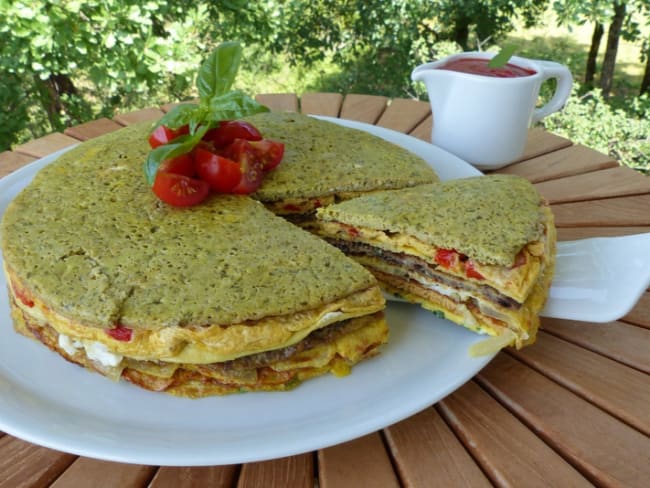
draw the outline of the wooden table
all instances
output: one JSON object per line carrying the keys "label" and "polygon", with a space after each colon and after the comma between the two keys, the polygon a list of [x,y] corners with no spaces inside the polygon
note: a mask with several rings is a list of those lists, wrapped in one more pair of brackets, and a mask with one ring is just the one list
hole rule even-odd
{"label": "wooden table", "polygon": [[[501,351],[487,367],[454,393],[411,418],[351,442],[291,457],[242,465],[184,468],[131,465],[90,459],[43,448],[0,433],[0,487],[80,486],[153,487],[237,486],[242,487],[313,487],[318,480],[322,488],[416,486],[591,486],[650,486],[650,292],[646,292],[632,311],[620,320],[602,325],[545,319],[536,344],[521,351]],[[523,159],[501,171],[528,177],[552,205],[561,240],[650,232],[650,179],[595,151],[539,129],[532,129]],[[275,110],[287,110],[352,119],[382,126],[428,140],[432,121],[428,102],[373,96],[312,93],[258,95],[258,100]],[[64,147],[136,122],[159,118],[169,105],[93,121],[26,143],[0,155],[0,176]]]}

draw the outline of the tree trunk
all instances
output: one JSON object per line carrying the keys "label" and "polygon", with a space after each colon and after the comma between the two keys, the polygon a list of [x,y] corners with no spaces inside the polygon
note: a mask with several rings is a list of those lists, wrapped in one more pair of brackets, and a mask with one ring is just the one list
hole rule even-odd
{"label": "tree trunk", "polygon": [[42,102],[48,116],[49,121],[54,129],[59,130],[63,127],[61,116],[65,109],[64,105],[61,99],[61,95],[77,95],[77,90],[73,83],[72,79],[66,74],[52,74],[48,79],[44,80],[36,79],[42,95]]}
{"label": "tree trunk", "polygon": [[626,4],[623,2],[616,2],[614,6],[614,16],[608,30],[607,44],[602,67],[600,82],[600,86],[604,97],[608,97],[612,87],[614,71],[619,41],[622,27],[626,12]]}
{"label": "tree trunk", "polygon": [[594,28],[592,36],[591,45],[587,60],[585,74],[585,84],[587,89],[592,89],[594,86],[594,78],[596,71],[596,65],[597,57],[604,30],[603,24],[599,22],[595,22]]}
{"label": "tree trunk", "polygon": [[640,95],[646,94],[650,95],[650,38],[647,42],[647,47],[645,55],[645,68],[644,75],[642,79],[640,91]]}
{"label": "tree trunk", "polygon": [[460,15],[456,17],[453,30],[453,41],[462,47],[465,51],[469,49],[468,45],[469,37],[469,27],[470,19],[464,15]]}

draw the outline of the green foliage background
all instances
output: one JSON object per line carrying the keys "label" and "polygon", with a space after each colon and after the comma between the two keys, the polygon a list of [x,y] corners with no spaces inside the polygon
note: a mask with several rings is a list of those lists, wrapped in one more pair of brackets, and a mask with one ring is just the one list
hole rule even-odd
{"label": "green foliage background", "polygon": [[[245,45],[244,58],[236,87],[251,93],[329,91],[427,99],[422,85],[410,83],[410,70],[422,62],[467,49],[491,49],[515,33],[516,26],[534,26],[549,6],[549,1],[513,0],[388,0],[262,0],[254,3],[237,0],[199,0],[190,3],[178,0],[69,0],[31,1],[0,0],[0,147],[3,151],[15,144],[95,118],[195,97],[193,86],[195,72],[202,59],[222,40],[237,39]],[[615,95],[607,100],[597,91],[589,91],[576,82],[573,96],[564,111],[545,119],[543,123],[552,131],[612,155],[628,165],[647,171],[650,166],[650,100],[646,97]],[[578,80],[584,69],[585,50],[567,43],[562,46],[516,38],[524,56],[557,60],[568,65]]]}

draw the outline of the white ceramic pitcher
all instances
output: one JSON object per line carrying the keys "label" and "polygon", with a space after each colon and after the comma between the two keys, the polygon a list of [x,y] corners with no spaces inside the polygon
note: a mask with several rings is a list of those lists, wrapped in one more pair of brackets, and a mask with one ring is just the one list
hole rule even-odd
{"label": "white ceramic pitcher", "polygon": [[[442,69],[438,68],[454,59],[467,58],[492,58],[495,53],[479,52],[465,52],[418,66],[412,72],[412,80],[425,82],[433,112],[432,143],[454,154],[481,169],[497,169],[517,160],[523,153],[530,125],[563,107],[571,92],[573,78],[567,67],[555,62],[529,59],[513,56],[508,63],[535,72],[531,75],[508,78],[492,77]],[[551,78],[558,79],[554,95],[544,106],[535,109],[540,87],[544,81]]]}

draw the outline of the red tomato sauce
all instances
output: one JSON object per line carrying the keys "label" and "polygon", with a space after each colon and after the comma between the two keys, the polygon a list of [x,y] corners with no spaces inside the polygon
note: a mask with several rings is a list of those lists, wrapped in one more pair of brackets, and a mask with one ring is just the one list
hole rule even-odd
{"label": "red tomato sauce", "polygon": [[509,78],[530,76],[537,73],[533,70],[514,65],[509,63],[504,66],[496,68],[492,68],[488,67],[489,59],[473,58],[456,58],[438,67],[438,69],[442,69],[491,77]]}

